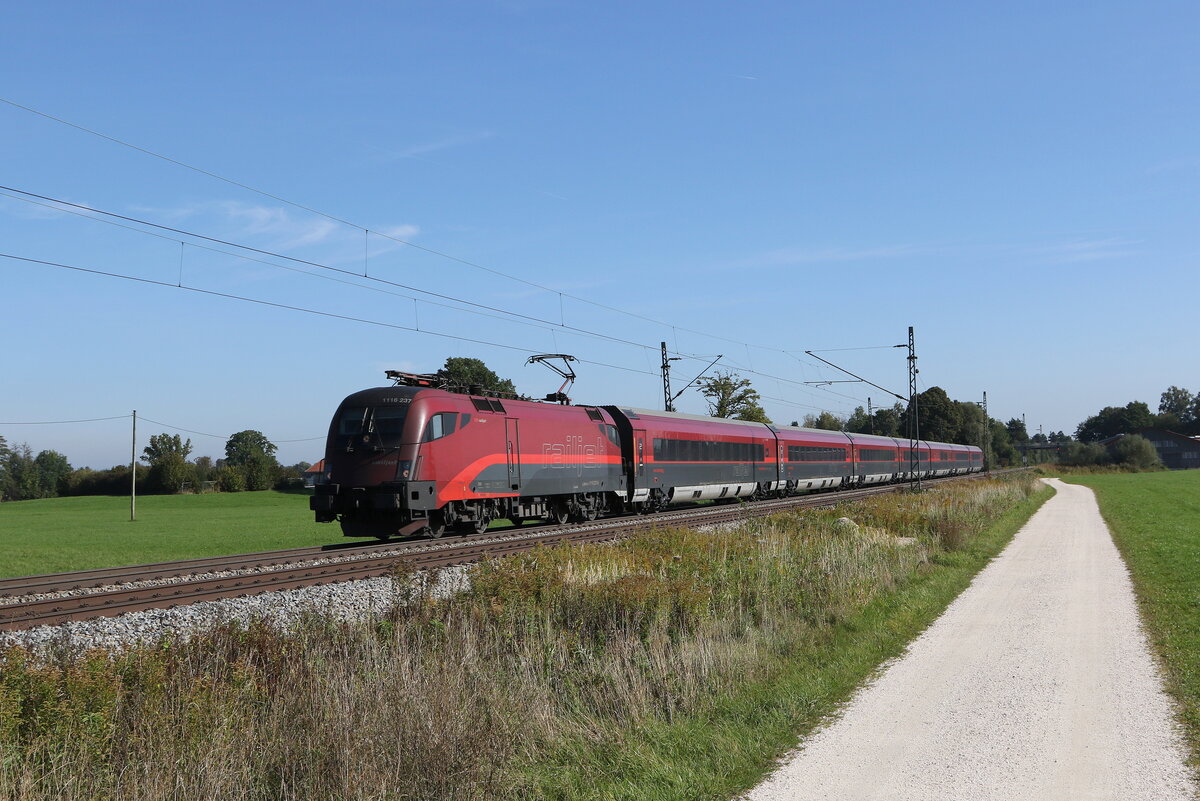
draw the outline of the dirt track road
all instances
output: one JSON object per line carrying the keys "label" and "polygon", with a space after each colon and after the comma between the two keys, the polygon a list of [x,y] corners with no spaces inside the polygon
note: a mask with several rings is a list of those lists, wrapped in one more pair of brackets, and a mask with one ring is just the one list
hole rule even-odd
{"label": "dirt track road", "polygon": [[1163,801],[1196,798],[1196,787],[1184,766],[1184,749],[1175,733],[1169,702],[1141,631],[1130,581],[1089,489],[1050,480],[1057,492],[1016,536],[1011,544],[919,639],[873,683],[858,692],[839,719],[810,737],[747,801],[951,799],[1004,799]]}

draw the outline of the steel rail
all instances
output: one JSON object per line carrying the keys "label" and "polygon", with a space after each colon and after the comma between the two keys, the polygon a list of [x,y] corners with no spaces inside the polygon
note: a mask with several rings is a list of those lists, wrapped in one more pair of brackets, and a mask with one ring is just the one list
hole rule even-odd
{"label": "steel rail", "polygon": [[[129,567],[143,572],[123,574],[175,578],[187,575],[192,566],[217,562],[229,568],[235,565],[251,569],[271,567],[259,572],[134,588],[118,589],[0,605],[0,632],[159,608],[168,608],[208,600],[230,598],[389,575],[401,563],[417,569],[465,564],[487,557],[498,557],[553,544],[608,541],[653,528],[675,525],[705,525],[739,521],[799,508],[825,508],[868,497],[906,489],[906,485],[882,485],[827,494],[817,494],[732,506],[726,505],[610,519],[582,525],[502,529],[453,540],[421,540],[325,550],[320,548],[267,552],[215,559],[203,559]],[[290,565],[273,559],[293,559],[308,550],[310,563],[315,549],[317,556],[348,551],[362,557],[334,563]],[[370,557],[369,551],[398,549],[414,552]],[[942,481],[987,478],[987,473],[938,479]],[[78,571],[58,576],[99,575],[105,571]],[[28,586],[49,587],[51,582],[44,582]],[[9,579],[9,592],[19,579]],[[53,575],[26,578],[52,579]]]}

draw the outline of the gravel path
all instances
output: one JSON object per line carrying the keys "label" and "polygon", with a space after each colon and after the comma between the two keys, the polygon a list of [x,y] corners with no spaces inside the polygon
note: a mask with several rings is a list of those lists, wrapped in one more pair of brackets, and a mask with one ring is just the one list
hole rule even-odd
{"label": "gravel path", "polygon": [[952,799],[1168,801],[1196,798],[1197,788],[1184,765],[1185,753],[1172,719],[1172,711],[1141,630],[1129,576],[1102,519],[1091,490],[1050,479],[1057,492],[946,612],[871,684],[858,692],[838,719],[811,736],[768,780],[746,796],[747,801]]}

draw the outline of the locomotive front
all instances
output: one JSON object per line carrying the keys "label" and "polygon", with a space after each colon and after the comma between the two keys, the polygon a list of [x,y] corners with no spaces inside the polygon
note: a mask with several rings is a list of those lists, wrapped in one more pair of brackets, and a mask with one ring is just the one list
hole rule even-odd
{"label": "locomotive front", "polygon": [[428,488],[416,485],[432,483],[413,481],[412,472],[426,416],[422,396],[430,391],[411,387],[398,386],[364,390],[348,396],[338,408],[330,425],[325,456],[326,482],[316,486],[309,503],[317,522],[341,521],[343,533],[349,536],[372,536],[386,538],[423,525],[428,510],[419,508]]}

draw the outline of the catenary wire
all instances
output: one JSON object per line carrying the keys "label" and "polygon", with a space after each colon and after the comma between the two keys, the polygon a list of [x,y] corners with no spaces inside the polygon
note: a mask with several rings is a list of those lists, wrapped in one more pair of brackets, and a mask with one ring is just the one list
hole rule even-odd
{"label": "catenary wire", "polygon": [[[329,312],[195,287],[178,285],[173,283],[107,271],[99,270],[4,253],[0,253],[0,257],[35,264],[175,289],[281,309],[305,313],[323,317],[418,333],[531,354],[537,354],[537,350],[408,326]],[[655,373],[593,360],[579,358],[580,362],[622,371],[651,375]]]}
{"label": "catenary wire", "polygon": [[[358,278],[361,278],[356,272],[230,241],[133,217],[11,187],[0,185],[0,190],[17,193],[20,197],[9,194],[5,195],[48,208],[55,208],[44,203],[38,203],[28,198],[34,198],[67,207],[64,211],[89,219],[97,219],[92,214],[97,214],[155,228],[190,237],[293,262]],[[372,276],[361,276],[368,280],[433,296],[481,309],[485,309],[546,326],[545,331],[557,327],[580,334],[641,348],[644,353],[654,349],[644,344],[601,333],[542,319],[503,309],[469,301]],[[804,382],[754,369],[750,366],[727,360],[727,364],[743,372],[765,378],[783,381],[799,386],[804,386]],[[241,258],[316,277],[329,278],[302,270],[295,270],[279,264],[192,243],[194,247],[206,249],[236,258]],[[143,233],[170,241],[180,241],[173,238],[106,220],[99,220],[125,229]],[[707,360],[709,356],[689,353],[682,351],[674,351],[678,356],[694,360]],[[829,390],[823,387],[816,387],[821,391],[861,403],[862,399]],[[470,313],[480,313],[422,299],[428,304]],[[777,352],[783,353],[795,359],[803,365],[804,361],[789,351],[778,349],[771,349]],[[369,290],[386,291],[352,282],[337,281]],[[418,301],[412,296],[388,292],[390,294]],[[461,338],[465,341],[478,341]],[[80,212],[91,212],[86,214]]]}
{"label": "catenary wire", "polygon": [[[19,200],[33,203],[30,197],[67,207],[63,210],[85,218],[97,219],[91,215],[99,215],[151,227],[181,235],[317,268],[383,284],[528,321],[558,328],[647,350],[654,350],[651,346],[603,333],[551,321],[517,312],[472,301],[373,276],[360,276],[357,272],[231,241],[157,223],[150,221],[7,186],[0,184],[0,194]],[[215,249],[210,249],[238,258],[244,258],[266,264],[273,264],[241,255]],[[172,241],[180,241],[144,230],[143,233]],[[117,224],[121,228],[137,232],[141,229]],[[42,203],[36,203],[41,207],[55,208]],[[69,211],[76,209],[90,214]],[[443,305],[424,300],[432,305]],[[273,266],[289,269],[275,263]],[[470,312],[469,308],[457,310]],[[690,358],[702,358],[680,354]],[[204,247],[193,243],[194,247]],[[368,289],[360,284],[352,284]]]}
{"label": "catenary wire", "polygon": [[536,282],[394,236],[378,231],[373,231],[361,225],[218,174],[84,126],[2,97],[0,101],[10,106],[106,140],[119,145],[201,174],[248,191],[317,215],[346,226],[374,234],[406,246],[557,295],[623,315],[715,340],[778,353],[779,348],[753,344],[673,324],[591,299],[554,289]]}

